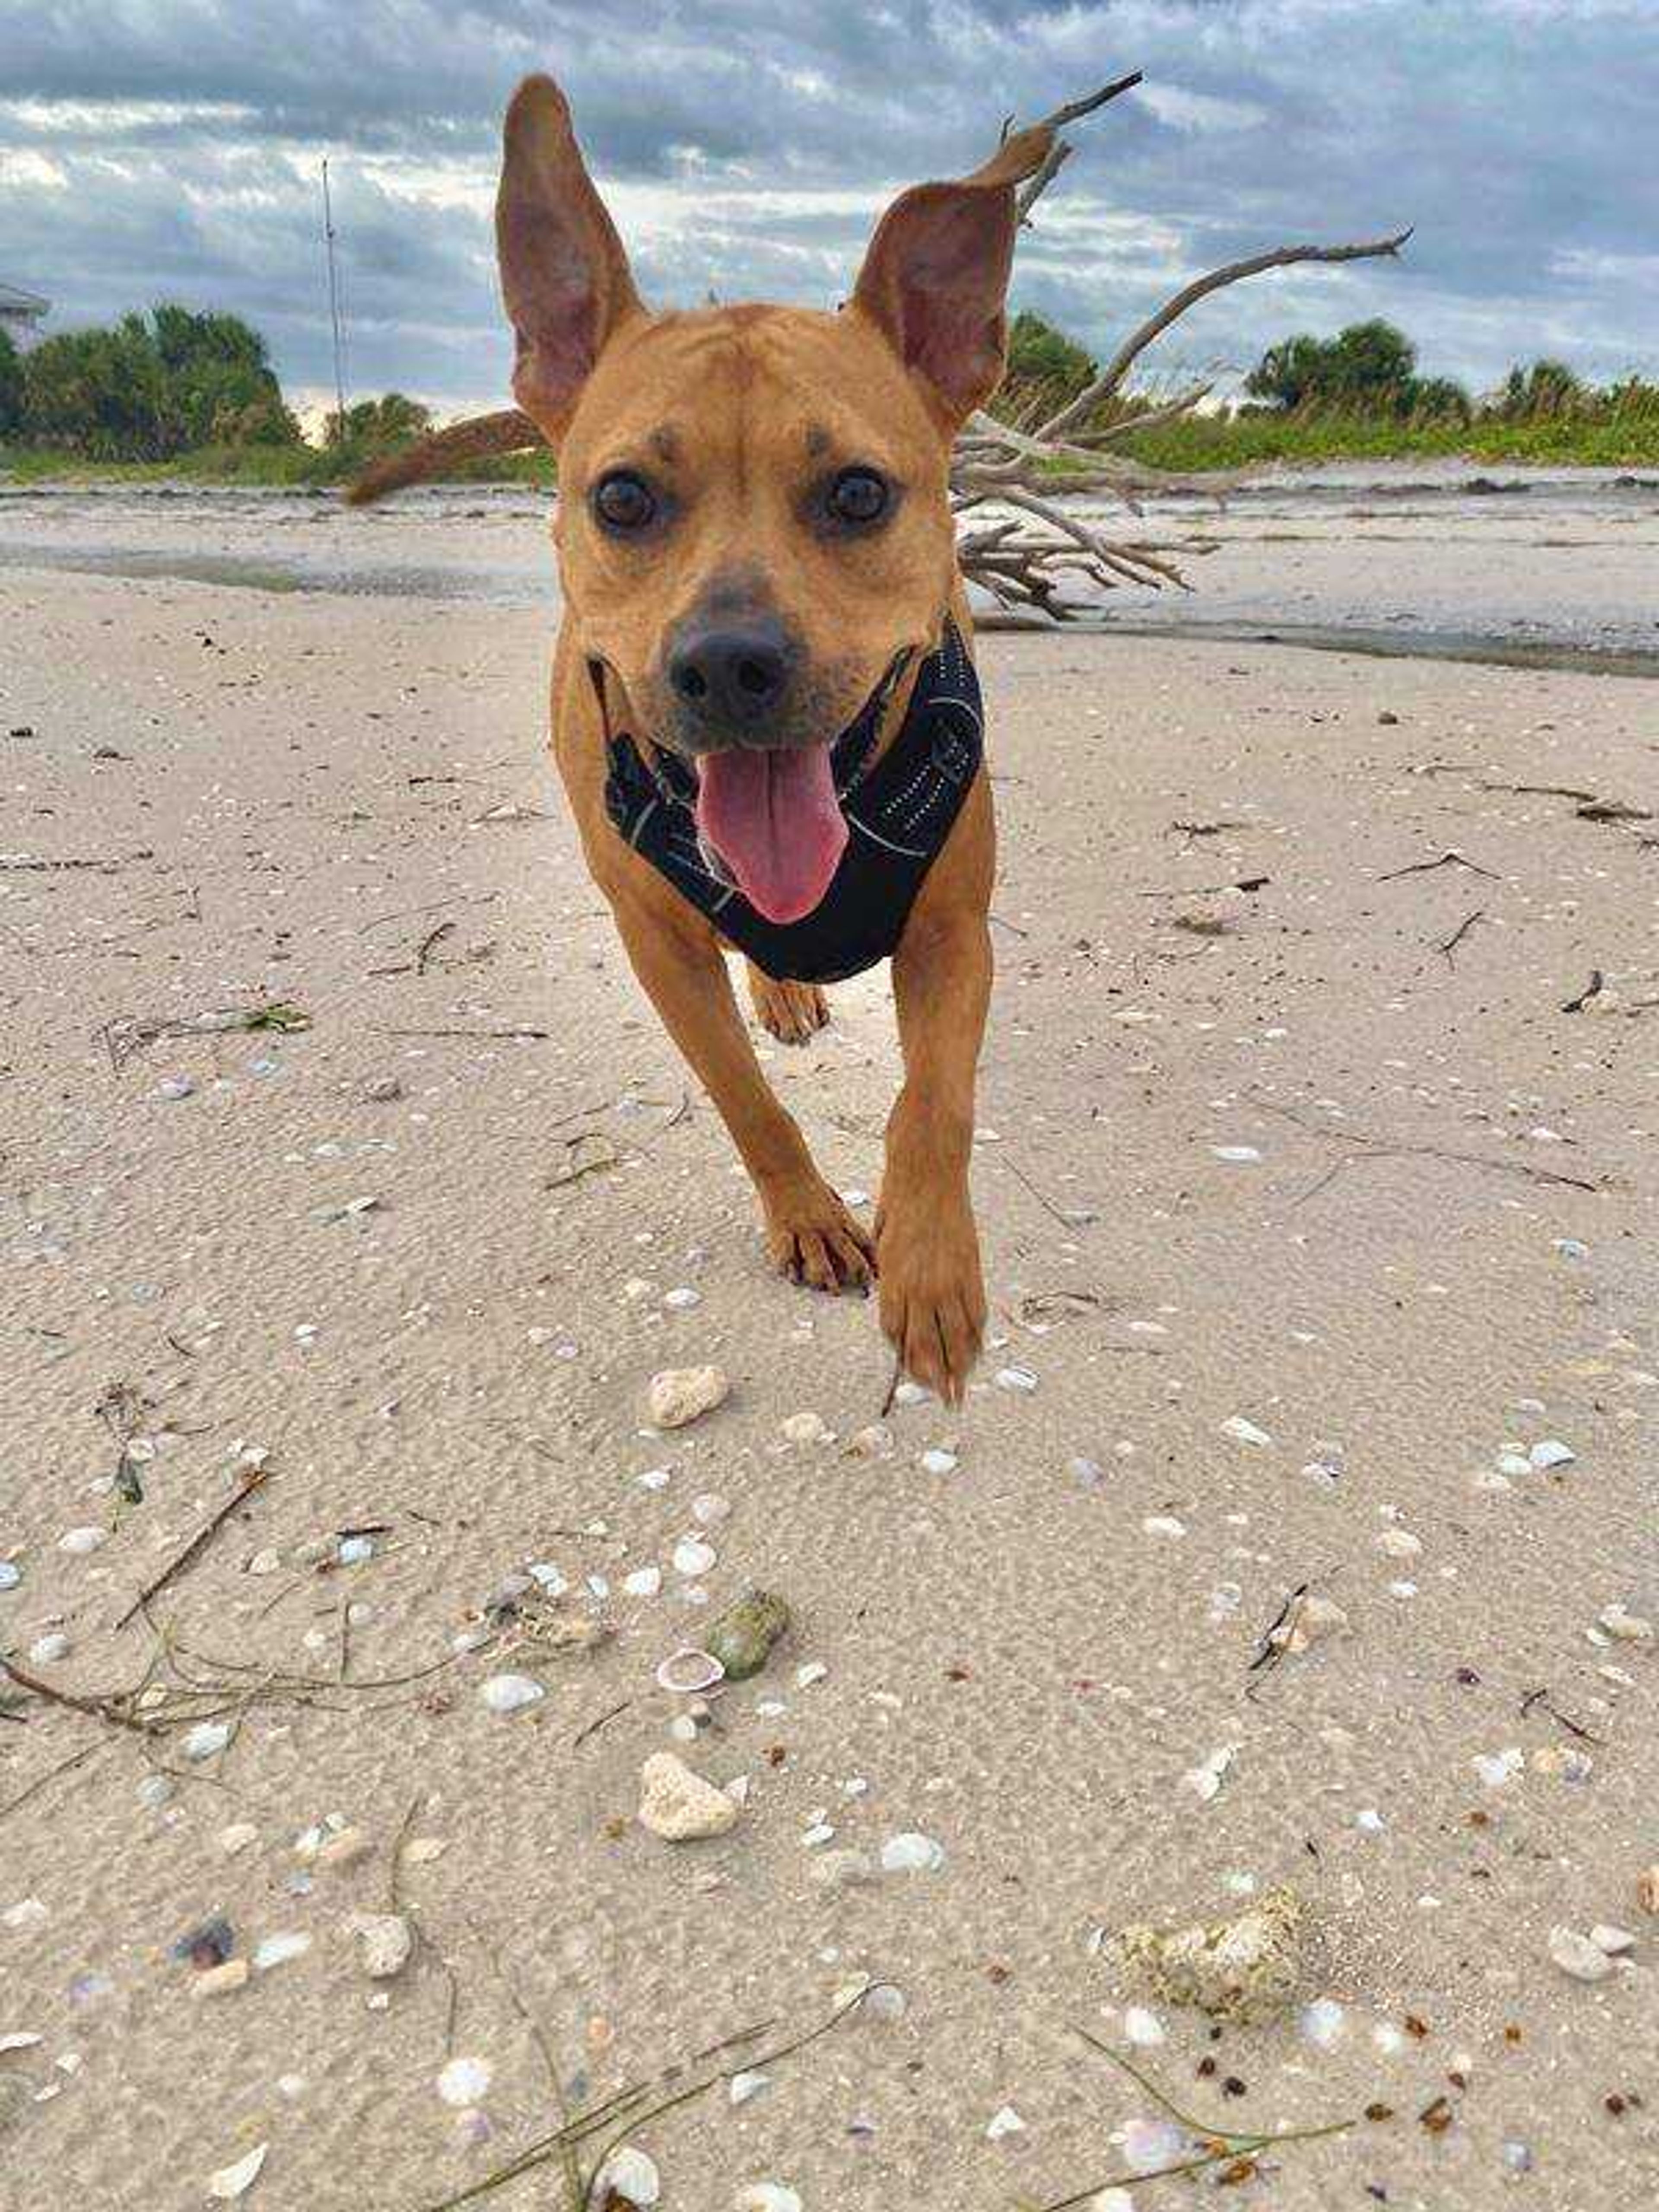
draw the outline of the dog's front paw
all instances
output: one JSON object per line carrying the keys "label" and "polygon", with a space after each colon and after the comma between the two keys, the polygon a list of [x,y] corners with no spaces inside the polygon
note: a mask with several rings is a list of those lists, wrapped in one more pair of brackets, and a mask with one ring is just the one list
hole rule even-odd
{"label": "dog's front paw", "polygon": [[766,1030],[781,1042],[799,1046],[805,1043],[830,1022],[830,1007],[825,995],[818,985],[771,979],[751,963],[749,969],[749,988],[757,1018]]}
{"label": "dog's front paw", "polygon": [[926,1188],[884,1202],[877,1237],[881,1325],[908,1373],[949,1403],[959,1403],[981,1348],[987,1314],[976,1230],[970,1208],[964,1196],[945,1197]]}
{"label": "dog's front paw", "polygon": [[875,1271],[874,1247],[870,1234],[855,1220],[836,1193],[815,1174],[810,1178],[762,1191],[767,1249],[775,1267],[794,1281],[831,1292],[848,1288],[865,1289]]}

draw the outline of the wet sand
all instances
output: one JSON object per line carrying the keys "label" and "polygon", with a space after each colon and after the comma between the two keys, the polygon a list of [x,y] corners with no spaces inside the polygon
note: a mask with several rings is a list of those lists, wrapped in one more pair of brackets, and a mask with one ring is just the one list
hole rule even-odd
{"label": "wet sand", "polygon": [[[770,2179],[815,2212],[1048,2205],[1168,2153],[1154,2097],[1077,2039],[1086,2027],[1205,2124],[1244,2131],[1356,2120],[1345,2133],[1269,2149],[1239,2201],[1285,2209],[1638,2205],[1655,2192],[1656,1922],[1635,1892],[1658,1850],[1654,1650],[1627,1623],[1656,1619],[1654,1170],[1659,1071],[1659,694],[1642,681],[1164,638],[995,636],[983,648],[1002,838],[999,960],[975,1169],[996,1334],[966,1408],[901,1404],[878,1456],[848,1454],[888,1385],[872,1311],[772,1281],[729,1148],[629,979],[541,753],[548,619],[525,607],[115,579],[16,567],[0,579],[6,1389],[0,1400],[0,1651],[70,1698],[161,1688],[125,1717],[25,1695],[0,1717],[0,2170],[7,2212],[198,2206],[211,2174],[267,2143],[251,2207],[418,2209],[480,2183],[578,2109],[765,2021],[733,2066],[823,2019],[865,1977],[894,1985],[734,2106],[726,2086],[641,2130],[669,2212],[724,2212]],[[1098,1931],[1222,1911],[1289,1881],[1310,1929],[1295,2003],[1279,2019],[1224,2030],[1130,1986]],[[838,1186],[872,1193],[898,1065],[882,975],[837,989],[832,1029],[768,1066]],[[792,1638],[683,1745],[655,1667],[750,1582],[788,1596]],[[672,1845],[635,1824],[641,1763],[669,1747],[747,1799],[726,1837]],[[545,1613],[615,1628],[598,1650],[559,1650],[509,1626],[467,1652],[487,1600],[532,1565],[569,1586]],[[649,1376],[705,1359],[730,1371],[728,1404],[670,1437],[643,1426]],[[938,1868],[827,1887],[824,1858],[915,1833],[941,1846]],[[233,1960],[309,1945],[204,1999],[176,1940],[222,1918]],[[1342,1607],[1346,1631],[1262,1665],[1263,1634],[1304,1585]],[[417,1942],[394,1980],[364,1976],[351,1924],[397,1902]],[[1635,1941],[1593,1984],[1553,1962],[1551,1933],[1606,1923]],[[518,514],[443,526],[478,566],[538,558]],[[297,1034],[133,1029],[276,1001],[304,1010]],[[265,1480],[138,1615],[117,1625],[260,1462]],[[563,2203],[547,2166],[483,2200],[509,2212]],[[219,1705],[233,1736],[198,1759],[173,1720]],[[304,545],[258,512],[204,550]],[[540,1701],[502,1717],[480,1689],[503,1671],[538,1680]],[[454,2058],[487,2063],[460,2112],[438,2094]],[[789,1442],[781,1424],[811,1410],[834,1441]],[[416,523],[363,524],[412,561]]]}

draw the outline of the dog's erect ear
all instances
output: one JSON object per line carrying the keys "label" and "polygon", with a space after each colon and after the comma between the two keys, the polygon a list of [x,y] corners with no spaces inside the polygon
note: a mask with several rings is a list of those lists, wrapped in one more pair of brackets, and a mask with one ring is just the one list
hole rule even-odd
{"label": "dog's erect ear", "polygon": [[509,106],[505,122],[503,165],[496,205],[497,249],[503,295],[516,340],[513,390],[520,406],[552,437],[562,433],[605,343],[621,323],[643,313],[619,237],[582,160],[564,96],[550,78],[535,75],[521,82]]}
{"label": "dog's erect ear", "polygon": [[1005,300],[1018,225],[1015,187],[1041,167],[1053,140],[1052,128],[1042,124],[1010,137],[985,167],[959,181],[920,185],[902,195],[884,215],[868,249],[854,295],[854,305],[879,326],[908,368],[924,380],[954,427],[990,397],[1002,376],[1006,353]]}

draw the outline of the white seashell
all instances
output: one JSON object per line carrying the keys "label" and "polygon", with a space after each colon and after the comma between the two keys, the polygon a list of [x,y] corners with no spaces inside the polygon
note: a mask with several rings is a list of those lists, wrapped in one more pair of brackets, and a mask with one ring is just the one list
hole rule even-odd
{"label": "white seashell", "polygon": [[664,1468],[656,1468],[643,1471],[635,1479],[639,1486],[653,1492],[660,1492],[667,1487],[672,1478],[670,1470]]}
{"label": "white seashell", "polygon": [[630,1571],[623,1579],[623,1587],[625,1595],[639,1597],[653,1597],[659,1594],[662,1584],[661,1570],[654,1565]]}
{"label": "white seashell", "polygon": [[691,1695],[713,1686],[725,1679],[725,1669],[720,1661],[708,1652],[694,1648],[683,1648],[659,1664],[654,1676],[659,1686],[675,1694]]}
{"label": "white seashell", "polygon": [[1166,2039],[1166,2033],[1156,2013],[1146,2007],[1131,2004],[1124,2008],[1123,2027],[1126,2039],[1132,2045],[1144,2048],[1153,2048],[1163,2045]]}
{"label": "white seashell", "polygon": [[217,1838],[220,1849],[227,1856],[234,1856],[258,1840],[258,1830],[251,1823],[243,1822],[232,1824],[221,1831]]}
{"label": "white seashell", "polygon": [[1414,1558],[1420,1554],[1423,1548],[1421,1540],[1410,1531],[1399,1528],[1390,1527],[1381,1531],[1376,1540],[1377,1547],[1389,1556],[1401,1559]]}
{"label": "white seashell", "polygon": [[893,1394],[895,1403],[908,1406],[922,1402],[932,1395],[925,1387],[909,1378],[905,1378],[900,1382]]}
{"label": "white seashell", "polygon": [[1270,1639],[1273,1646],[1297,1656],[1327,1636],[1345,1632],[1349,1626],[1348,1617],[1343,1608],[1329,1598],[1310,1592],[1295,1602]]}
{"label": "white seashell", "polygon": [[540,1561],[529,1564],[526,1571],[541,1592],[551,1599],[566,1594],[569,1586],[567,1577],[557,1565],[550,1562]]}
{"label": "white seashell", "polygon": [[1498,1472],[1508,1477],[1514,1478],[1526,1475],[1534,1471],[1530,1455],[1513,1451],[1504,1451],[1499,1455],[1497,1462]]}
{"label": "white seashell", "polygon": [[764,2091],[770,2084],[771,2077],[762,2071],[744,2070],[732,2075],[728,2086],[729,2100],[732,2106],[740,2106]]}
{"label": "white seashell", "polygon": [[29,1656],[31,1662],[36,1664],[46,1664],[60,1661],[67,1656],[70,1648],[69,1637],[62,1632],[51,1632],[39,1638],[30,1646]]}
{"label": "white seashell", "polygon": [[1144,1517],[1143,1531],[1150,1535],[1173,1540],[1183,1538],[1187,1533],[1186,1525],[1176,1516],[1165,1515],[1155,1515]]}
{"label": "white seashell", "polygon": [[39,2046],[45,2041],[41,2034],[27,2032],[16,2032],[0,2036],[0,2054]]}
{"label": "white seashell", "polygon": [[647,1391],[647,1408],[649,1419],[656,1427],[672,1429],[685,1425],[722,1404],[731,1391],[728,1376],[716,1365],[663,1370],[651,1378]]}
{"label": "white seashell", "polygon": [[463,2056],[450,2059],[435,2079],[439,2096],[447,2105],[458,2109],[476,2106],[486,2096],[493,2076],[490,2062],[477,2057]]}
{"label": "white seashell", "polygon": [[795,1680],[798,1688],[805,1689],[825,1679],[829,1672],[827,1665],[821,1662],[807,1662],[797,1668]]}
{"label": "white seashell", "polygon": [[1590,1937],[1568,1927],[1558,1925],[1550,1930],[1547,1950],[1552,1960],[1565,1973],[1579,1981],[1595,1982],[1605,1978],[1615,1971],[1611,1959]]}
{"label": "white seashell", "polygon": [[181,1749],[185,1759],[192,1762],[202,1762],[215,1756],[228,1744],[232,1733],[231,1724],[222,1722],[203,1722],[190,1729],[182,1740]]}
{"label": "white seashell", "polygon": [[1346,2031],[1346,2019],[1345,2008],[1334,2000],[1322,1998],[1313,2001],[1303,2008],[1298,2020],[1300,2032],[1304,2039],[1318,2048],[1328,2049],[1336,2043]]}
{"label": "white seashell", "polygon": [[337,1558],[340,1564],[348,1565],[364,1563],[373,1557],[374,1548],[372,1538],[367,1535],[356,1535],[340,1539],[337,1548]]}
{"label": "white seashell", "polygon": [[893,1449],[895,1439],[891,1429],[884,1423],[878,1422],[861,1427],[848,1438],[846,1449],[850,1456],[869,1459],[884,1457]]}
{"label": "white seashell", "polygon": [[1221,1424],[1222,1433],[1242,1443],[1258,1448],[1270,1447],[1273,1441],[1270,1434],[1242,1416],[1232,1416]]}
{"label": "white seashell", "polygon": [[804,1833],[801,1839],[803,1846],[809,1849],[817,1849],[833,1840],[836,1832],[833,1826],[821,1820],[810,1826]]}
{"label": "white seashell", "polygon": [[950,1450],[938,1446],[924,1450],[920,1455],[919,1464],[926,1473],[936,1475],[945,1475],[953,1473],[958,1465],[957,1455]]}
{"label": "white seashell", "polygon": [[207,2182],[208,2196],[215,2201],[229,2202],[241,2197],[258,2179],[265,2161],[269,2147],[268,2142],[262,2142],[240,2159],[211,2174]]}
{"label": "white seashell", "polygon": [[719,1525],[729,1517],[732,1509],[729,1501],[720,1494],[706,1492],[698,1495],[692,1502],[692,1517],[702,1527],[708,1528]]}
{"label": "white seashell", "polygon": [[672,1310],[690,1310],[702,1303],[702,1293],[691,1285],[680,1285],[671,1289],[665,1294],[663,1300],[664,1307]]}
{"label": "white seashell", "polygon": [[833,1890],[865,1886],[874,1879],[876,1869],[867,1855],[854,1848],[824,1852],[815,1860],[811,1869],[811,1880],[819,1887]]}
{"label": "white seashell", "polygon": [[1217,1159],[1230,1164],[1249,1164],[1259,1162],[1262,1156],[1258,1147],[1238,1145],[1235,1146],[1211,1146],[1211,1152]]}
{"label": "white seashell", "polygon": [[605,2161],[595,2187],[594,2202],[604,2204],[612,2194],[631,2207],[654,2208],[660,2197],[660,2179],[655,2164],[646,2153],[634,2146],[623,2145],[613,2151]]}
{"label": "white seashell", "polygon": [[718,1555],[714,1547],[700,1537],[684,1537],[675,1545],[672,1556],[672,1563],[676,1572],[684,1577],[696,1578],[708,1573],[717,1563]]}
{"label": "white seashell", "polygon": [[0,1924],[14,1931],[21,1931],[44,1924],[48,1917],[47,1909],[40,1899],[31,1897],[22,1899],[0,1912]]}
{"label": "white seashell", "polygon": [[545,1695],[544,1686],[522,1674],[504,1674],[490,1677],[482,1686],[480,1694],[483,1701],[489,1711],[499,1715],[506,1715],[539,1702]]}
{"label": "white seashell", "polygon": [[637,1817],[643,1827],[666,1841],[683,1841],[715,1836],[729,1832],[737,1823],[739,1810],[732,1796],[707,1781],[672,1753],[658,1753],[647,1759],[641,1770],[641,1798]]}
{"label": "white seashell", "polygon": [[1137,2116],[1127,2121],[1123,2131],[1124,2156],[1130,2167],[1145,2173],[1177,2162],[1188,2150],[1189,2142],[1184,2132],[1168,2120],[1153,2120]]}
{"label": "white seashell", "polygon": [[935,1872],[945,1865],[945,1855],[944,1848],[937,1840],[917,1832],[903,1832],[889,1838],[880,1848],[880,1863],[883,1872]]}
{"label": "white seashell", "polygon": [[1505,1787],[1525,1766],[1525,1753],[1519,1747],[1510,1747],[1495,1754],[1475,1754],[1470,1761],[1480,1779],[1490,1790]]}
{"label": "white seashell", "polygon": [[59,1538],[58,1548],[66,1553],[76,1556],[88,1555],[101,1547],[108,1540],[108,1531],[101,1527],[88,1525],[70,1528]]}
{"label": "white seashell", "polygon": [[1574,1463],[1577,1455],[1567,1444],[1557,1438],[1546,1438],[1533,1445],[1528,1456],[1531,1468],[1541,1472]]}
{"label": "white seashell", "polygon": [[21,1571],[12,1562],[0,1559],[0,1592],[9,1591],[18,1587],[21,1580]]}
{"label": "white seashell", "polygon": [[306,1954],[311,1948],[312,1938],[308,1934],[295,1931],[282,1931],[265,1938],[255,1948],[251,1961],[254,1972],[264,1972]]}
{"label": "white seashell", "polygon": [[1005,2106],[994,2114],[986,2129],[986,2140],[995,2142],[1025,2131],[1025,2124],[1014,2107]]}
{"label": "white seashell", "polygon": [[733,2198],[733,2212],[802,2212],[802,2200],[793,2189],[777,2182],[764,2180],[746,2185]]}
{"label": "white seashell", "polygon": [[1653,1623],[1645,1618],[1629,1613],[1622,1603],[1615,1602],[1604,1608],[1598,1617],[1599,1625],[1607,1636],[1619,1642],[1644,1643],[1654,1641],[1656,1633]]}
{"label": "white seashell", "polygon": [[1222,1781],[1235,1756],[1237,1746],[1224,1745],[1218,1747],[1197,1766],[1185,1772],[1182,1778],[1182,1784],[1203,1802],[1211,1802],[1218,1793]]}
{"label": "white seashell", "polygon": [[1039,1376],[1032,1370],[1021,1365],[1011,1365],[998,1370],[994,1378],[998,1387],[1006,1391],[1021,1394],[1030,1394],[1039,1387]]}

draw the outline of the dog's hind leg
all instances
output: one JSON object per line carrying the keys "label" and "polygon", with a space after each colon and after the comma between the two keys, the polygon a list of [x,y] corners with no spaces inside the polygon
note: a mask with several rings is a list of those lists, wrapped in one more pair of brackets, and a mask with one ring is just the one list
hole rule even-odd
{"label": "dog's hind leg", "polygon": [[745,961],[749,989],[757,1019],[775,1038],[787,1044],[801,1045],[830,1022],[830,1009],[824,994],[817,985],[773,979],[751,961]]}
{"label": "dog's hind leg", "polygon": [[797,1125],[768,1086],[734,996],[724,958],[706,925],[667,918],[660,903],[612,890],[613,910],[631,965],[673,1040],[713,1101],[745,1164],[763,1206],[768,1251],[775,1267],[792,1279],[828,1291],[866,1285],[874,1273],[871,1238],[819,1174]]}

